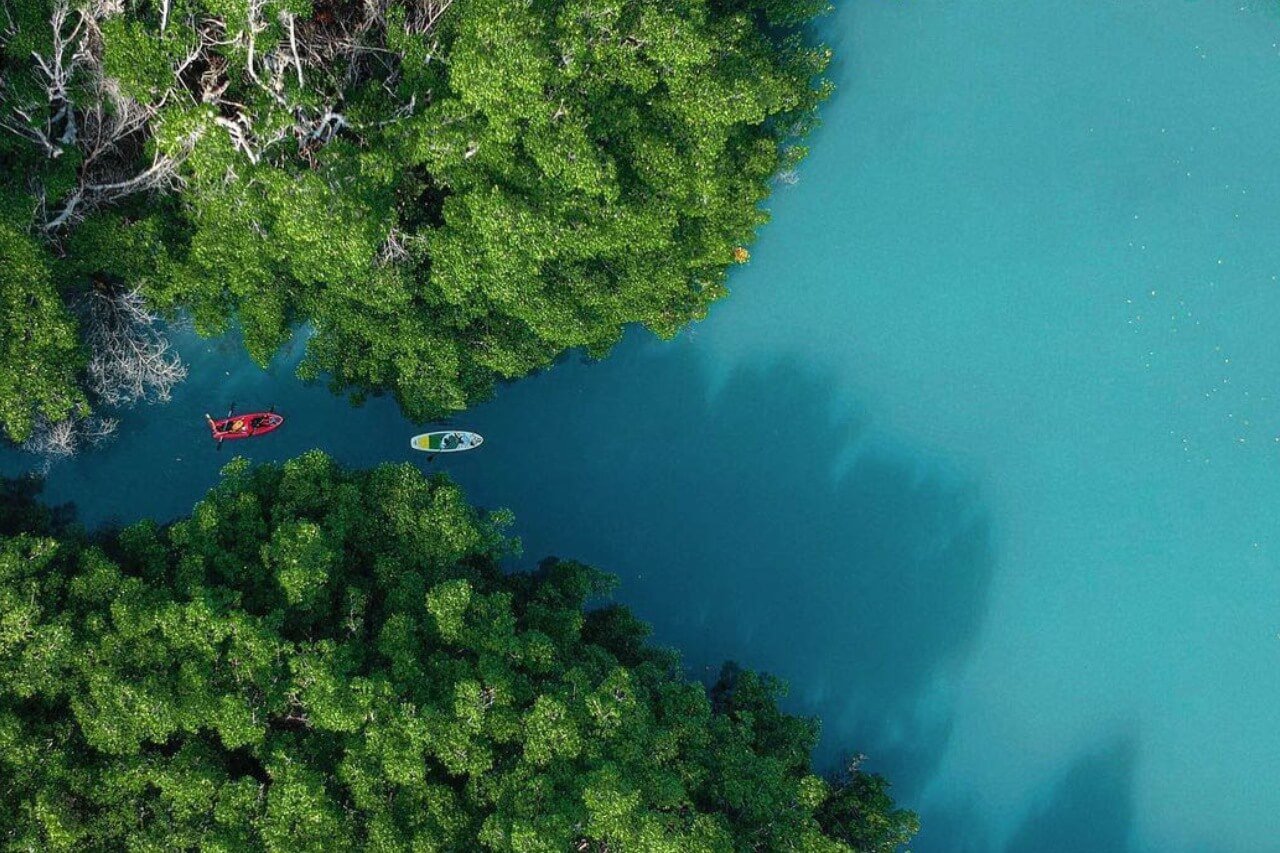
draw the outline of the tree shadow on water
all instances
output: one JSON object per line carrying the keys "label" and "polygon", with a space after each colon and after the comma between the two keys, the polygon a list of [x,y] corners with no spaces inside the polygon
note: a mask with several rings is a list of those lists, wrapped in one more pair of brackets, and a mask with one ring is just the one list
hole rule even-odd
{"label": "tree shadow on water", "polygon": [[[824,719],[818,763],[829,770],[855,749],[869,754],[872,769],[886,771],[907,803],[922,788],[943,752],[950,726],[950,708],[940,684],[964,660],[983,621],[993,564],[989,524],[975,489],[937,461],[874,442],[860,417],[833,410],[835,381],[794,362],[734,371],[713,394],[699,362],[676,355],[625,357],[598,366],[582,381],[543,382],[498,401],[521,411],[526,432],[557,438],[541,447],[536,495],[512,501],[521,485],[485,479],[514,511],[530,557],[541,556],[541,542],[620,575],[620,598],[655,626],[656,641],[679,648],[694,673],[711,679],[725,658],[782,676],[792,687],[787,708]],[[512,451],[495,442],[492,466],[517,470],[521,460],[496,458]]]}
{"label": "tree shadow on water", "polygon": [[993,828],[975,796],[931,809],[912,848],[918,850],[944,850],[950,853],[1083,853],[1134,853],[1133,825],[1135,805],[1133,793],[1139,742],[1131,731],[1100,738],[1091,748],[1076,755],[1044,793],[1013,828],[1003,846],[991,837]]}
{"label": "tree shadow on water", "polygon": [[49,506],[38,501],[44,486],[43,479],[33,474],[14,478],[0,476],[0,536],[15,536],[22,533],[44,536],[56,535],[67,529],[76,522],[76,506],[71,503]]}
{"label": "tree shadow on water", "polygon": [[1005,847],[1005,853],[1075,853],[1079,851],[1113,851],[1117,853],[1132,850],[1133,784],[1138,748],[1137,739],[1130,735],[1116,735],[1100,749],[1082,755],[1072,764],[1042,805],[1028,816]]}
{"label": "tree shadow on water", "polygon": [[722,640],[721,656],[733,656],[740,643],[752,657],[752,665],[778,672],[793,683],[794,707],[818,712],[824,720],[824,754],[833,755],[854,748],[870,753],[874,765],[889,769],[904,795],[923,784],[942,755],[951,725],[948,709],[936,707],[937,681],[964,657],[981,625],[992,568],[988,523],[971,486],[956,479],[932,461],[869,441],[858,423],[832,413],[829,390],[833,386],[792,365],[778,365],[768,369],[740,371],[730,378],[706,412],[710,433],[729,438],[711,450],[715,481],[690,477],[687,492],[721,494],[728,504],[704,511],[689,536],[712,530],[705,566],[734,566],[730,573],[694,572],[702,582],[694,597],[718,599],[723,606],[708,613],[703,635]]}

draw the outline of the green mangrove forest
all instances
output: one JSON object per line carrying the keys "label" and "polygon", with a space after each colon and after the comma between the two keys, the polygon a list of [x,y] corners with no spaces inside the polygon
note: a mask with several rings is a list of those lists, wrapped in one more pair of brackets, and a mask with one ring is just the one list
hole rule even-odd
{"label": "green mangrove forest", "polygon": [[237,459],[191,515],[163,528],[149,522],[91,536],[11,485],[0,508],[0,846],[7,850],[161,850],[598,851],[893,851],[917,829],[915,815],[895,808],[883,779],[860,770],[856,756],[839,778],[823,779],[809,767],[818,723],[779,712],[776,681],[729,664],[711,688],[684,678],[675,654],[647,644],[646,627],[623,607],[601,604],[610,576],[576,562],[548,558],[532,572],[504,572],[518,547],[504,532],[509,516],[473,510],[453,483],[405,464],[352,473],[316,451],[282,465],[253,466]]}
{"label": "green mangrove forest", "polygon": [[410,418],[423,420],[456,411],[489,394],[496,380],[525,376],[572,347],[602,356],[632,323],[669,337],[724,293],[726,267],[745,258],[772,181],[804,155],[801,139],[829,88],[821,76],[830,52],[805,35],[804,24],[826,7],[823,0],[138,0],[5,0],[0,6],[0,433],[54,455],[110,434],[115,423],[94,410],[165,396],[184,373],[158,322],[180,318],[212,336],[237,323],[250,354],[262,364],[303,324],[311,333],[300,372],[353,395],[392,393]]}

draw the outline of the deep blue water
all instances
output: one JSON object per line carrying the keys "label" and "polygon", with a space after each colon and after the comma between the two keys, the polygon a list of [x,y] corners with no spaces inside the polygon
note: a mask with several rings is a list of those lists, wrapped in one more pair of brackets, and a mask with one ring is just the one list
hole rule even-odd
{"label": "deep blue water", "polygon": [[[677,341],[664,345],[636,331],[602,364],[571,358],[453,421],[488,437],[482,450],[431,463],[454,474],[481,504],[513,508],[529,562],[549,552],[583,559],[620,574],[620,593],[700,675],[729,657],[788,679],[791,709],[824,717],[820,761],[829,766],[850,749],[863,750],[925,821],[917,851],[1280,851],[1280,522],[1280,19],[1269,2],[845,2],[823,28],[837,50],[835,96],[796,186],[780,190],[750,266],[733,272],[733,295]],[[47,498],[74,502],[89,523],[186,513],[236,449],[256,459],[283,459],[317,446],[352,465],[425,457],[406,448],[414,427],[385,399],[357,408],[292,378],[297,346],[264,373],[249,364],[234,341],[182,340],[193,373],[170,406],[128,412],[119,442],[52,470]],[[278,434],[215,454],[200,416],[235,401],[243,408],[277,404],[290,420]],[[31,463],[0,453],[0,474]]]}

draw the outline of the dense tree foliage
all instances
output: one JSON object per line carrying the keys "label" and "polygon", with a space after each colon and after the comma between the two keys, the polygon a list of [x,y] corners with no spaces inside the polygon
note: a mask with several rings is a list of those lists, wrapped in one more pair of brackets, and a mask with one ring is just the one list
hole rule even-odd
{"label": "dense tree foliage", "polygon": [[59,421],[82,412],[87,403],[75,381],[80,358],[75,325],[52,283],[43,251],[23,230],[0,217],[0,424],[14,440],[24,441],[30,436],[37,418]]}
{"label": "dense tree foliage", "polygon": [[359,394],[390,390],[415,419],[459,409],[488,392],[495,379],[521,376],[575,346],[601,355],[631,322],[669,336],[723,293],[726,266],[745,257],[772,177],[803,153],[796,144],[827,88],[820,78],[828,52],[806,41],[800,28],[825,5],[814,0],[305,0],[6,0],[0,25],[0,201],[24,220],[0,234],[0,250],[40,267],[35,239],[53,267],[35,282],[3,280],[3,302],[34,301],[41,313],[40,343],[22,356],[38,368],[19,388],[0,386],[0,427],[21,440],[35,415],[64,416],[79,404],[67,304],[91,287],[140,292],[157,310],[190,312],[202,332],[219,332],[236,319],[255,358],[264,360],[305,320],[314,332],[302,370]]}
{"label": "dense tree foliage", "polygon": [[606,576],[574,562],[546,561],[533,573],[504,574],[498,562],[512,553],[502,514],[479,515],[444,478],[426,479],[408,465],[348,474],[315,452],[279,467],[252,468],[238,460],[191,516],[163,529],[147,522],[95,539],[59,527],[54,514],[18,510],[23,494],[10,488],[1,502],[0,575],[0,844],[6,849],[510,850],[515,851],[892,850],[915,830],[915,816],[894,809],[881,780],[858,771],[832,784],[810,772],[817,723],[780,713],[772,680],[729,666],[713,690],[684,680],[672,655],[645,644],[645,627],[621,607],[584,608],[608,586]]}

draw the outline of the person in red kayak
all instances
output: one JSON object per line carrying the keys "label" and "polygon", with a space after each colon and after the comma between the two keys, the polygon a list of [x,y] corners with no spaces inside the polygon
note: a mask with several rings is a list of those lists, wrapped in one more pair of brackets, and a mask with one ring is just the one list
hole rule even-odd
{"label": "person in red kayak", "polygon": [[229,412],[226,418],[214,420],[207,412],[205,416],[214,437],[220,448],[224,440],[233,440],[254,438],[271,433],[284,423],[283,416],[276,414],[273,407],[267,412],[248,412],[236,415]]}
{"label": "person in red kayak", "polygon": [[208,413],[206,413],[206,418],[215,433],[235,433],[244,431],[245,427],[244,419],[240,418],[224,423],[220,428]]}

